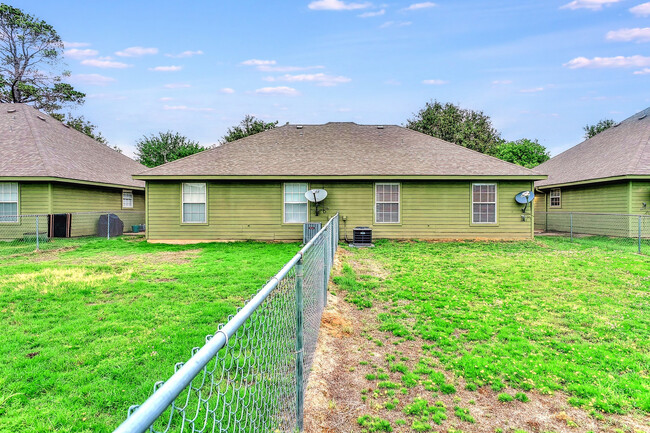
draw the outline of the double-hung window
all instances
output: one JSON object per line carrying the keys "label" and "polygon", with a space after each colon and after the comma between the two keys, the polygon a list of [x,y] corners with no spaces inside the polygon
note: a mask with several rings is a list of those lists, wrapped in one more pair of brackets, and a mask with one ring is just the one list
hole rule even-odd
{"label": "double-hung window", "polygon": [[375,223],[400,223],[400,183],[375,183]]}
{"label": "double-hung window", "polygon": [[18,221],[18,183],[8,182],[0,182],[0,223],[13,223]]}
{"label": "double-hung window", "polygon": [[550,192],[550,207],[555,208],[560,208],[561,206],[561,190],[559,189],[552,189]]}
{"label": "double-hung window", "polygon": [[497,184],[472,184],[472,223],[477,223],[496,224],[497,220]]}
{"label": "double-hung window", "polygon": [[122,195],[122,208],[124,209],[128,209],[133,208],[133,192],[129,190],[123,190]]}
{"label": "double-hung window", "polygon": [[182,223],[207,223],[206,206],[206,183],[182,183]]}
{"label": "double-hung window", "polygon": [[308,222],[308,201],[305,195],[308,189],[308,183],[284,183],[284,223],[304,223]]}

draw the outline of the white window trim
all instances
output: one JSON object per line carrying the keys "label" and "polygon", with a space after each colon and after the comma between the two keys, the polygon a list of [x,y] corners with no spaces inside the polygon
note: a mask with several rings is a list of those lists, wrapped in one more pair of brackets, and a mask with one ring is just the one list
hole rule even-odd
{"label": "white window trim", "polygon": [[307,205],[306,222],[286,222],[286,204],[302,204],[306,202],[289,202],[285,201],[286,199],[286,190],[287,184],[303,184],[307,186],[307,190],[309,190],[309,183],[305,182],[283,182],[282,198],[282,202],[283,224],[302,224],[309,223],[310,215],[310,203],[307,199],[306,203]]}
{"label": "white window trim", "polygon": [[[17,213],[15,221],[10,221],[4,220],[4,217],[1,221],[0,219],[0,224],[18,224],[20,223],[19,219],[20,211],[20,184],[17,182],[3,182],[1,183],[15,184],[16,186],[17,195],[16,204],[16,209]],[[1,202],[4,203],[14,203],[13,201],[9,201],[7,202]]]}
{"label": "white window trim", "polygon": [[[123,190],[122,193],[122,209],[133,209],[134,207],[134,198],[133,191],[131,190]],[[131,204],[131,206],[125,206],[124,202],[125,194],[130,194],[131,196],[131,200],[130,198]]]}
{"label": "white window trim", "polygon": [[[483,225],[498,225],[498,183],[473,183],[470,191],[471,197],[471,207],[470,211],[472,224]],[[474,222],[474,204],[495,204],[495,215],[494,222]],[[494,202],[474,202],[474,186],[488,186],[492,184],[495,188],[495,198]]]}
{"label": "white window trim", "polygon": [[[559,188],[555,188],[550,190],[549,197],[549,207],[552,208],[561,208],[562,206],[562,198],[561,189]],[[557,198],[559,199],[559,203],[558,205],[554,205],[552,204],[553,198]],[[553,195],[554,191],[558,193],[558,195],[554,197]]]}
{"label": "white window trim", "polygon": [[[401,224],[401,183],[397,182],[376,182],[373,187],[374,191],[374,224]],[[398,201],[396,202],[398,205],[398,222],[377,222],[377,187],[379,185],[398,185]],[[383,203],[396,203],[394,202],[380,202]]]}
{"label": "white window trim", "polygon": [[[207,183],[203,182],[181,182],[181,194],[182,198],[181,203],[181,220],[182,224],[207,224],[207,208],[208,210],[207,202],[207,198],[208,192]],[[204,185],[204,202],[205,206],[204,211],[204,221],[200,222],[188,222],[184,220],[184,206],[185,202],[184,195],[184,184],[200,184]]]}

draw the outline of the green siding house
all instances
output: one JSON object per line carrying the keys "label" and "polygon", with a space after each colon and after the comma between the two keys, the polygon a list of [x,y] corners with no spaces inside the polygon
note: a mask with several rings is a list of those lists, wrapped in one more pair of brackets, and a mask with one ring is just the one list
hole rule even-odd
{"label": "green siding house", "polygon": [[[21,218],[20,215],[48,215],[87,212],[144,211],[144,182],[132,179],[131,175],[147,168],[142,165],[28,105],[22,104],[2,104],[0,112],[0,238],[17,237],[34,230],[34,217]],[[95,234],[98,215],[72,216],[69,235],[74,236]],[[142,222],[142,216],[134,213],[130,215],[125,212],[122,216],[125,227]],[[48,218],[43,218],[38,231],[45,231]]]}
{"label": "green siding house", "polygon": [[[300,240],[305,222],[324,222],[337,213],[341,216],[341,238],[350,237],[355,226],[372,226],[374,238],[456,239],[461,238],[527,239],[533,236],[532,210],[522,219],[522,207],[513,200],[518,192],[533,189],[533,181],[546,178],[536,172],[399,126],[374,126],[351,123],[328,123],[323,125],[287,125],[264,132],[139,173],[133,178],[146,181],[147,237],[150,242],[191,242],[244,239],[275,240]],[[329,193],[318,209],[305,199],[305,192],[314,188],[324,189]]]}
{"label": "green siding house", "polygon": [[[606,214],[650,215],[650,107],[610,128],[554,157],[537,167],[536,170],[548,174],[548,178],[535,183],[537,193],[534,205],[536,212],[548,212],[548,218],[538,218],[537,229],[566,231],[563,228],[568,220],[560,215],[572,212]],[[588,232],[592,234],[614,235],[619,234],[624,235],[620,221],[604,216],[580,217],[588,226]],[[630,218],[630,225],[636,225],[636,219]],[[631,227],[632,235],[638,231],[635,227]]]}

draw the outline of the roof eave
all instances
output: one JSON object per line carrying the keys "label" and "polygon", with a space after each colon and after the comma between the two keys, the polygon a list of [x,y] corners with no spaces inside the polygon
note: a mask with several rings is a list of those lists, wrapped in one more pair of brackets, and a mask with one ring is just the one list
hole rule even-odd
{"label": "roof eave", "polygon": [[64,178],[45,176],[0,176],[0,181],[11,181],[15,182],[28,181],[43,182],[41,181],[59,182],[77,184],[95,186],[107,187],[123,189],[128,189],[144,191],[146,187],[133,185],[121,184],[107,183]]}
{"label": "roof eave", "polygon": [[604,183],[620,181],[625,180],[650,180],[650,175],[622,175],[618,176],[615,176],[582,180],[570,182],[548,184],[542,185],[536,185],[536,188],[540,189],[559,188],[557,187],[574,186],[599,183]]}

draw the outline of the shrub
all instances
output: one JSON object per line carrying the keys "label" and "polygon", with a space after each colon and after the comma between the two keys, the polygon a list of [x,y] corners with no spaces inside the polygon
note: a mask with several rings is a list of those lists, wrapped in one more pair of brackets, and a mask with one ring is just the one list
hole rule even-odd
{"label": "shrub", "polygon": [[500,393],[497,398],[499,402],[509,402],[513,401],[513,397],[510,394],[506,393]]}

